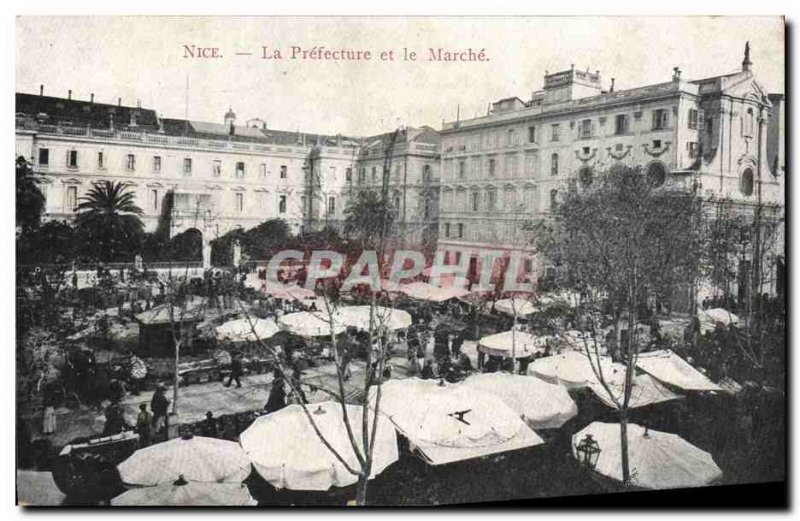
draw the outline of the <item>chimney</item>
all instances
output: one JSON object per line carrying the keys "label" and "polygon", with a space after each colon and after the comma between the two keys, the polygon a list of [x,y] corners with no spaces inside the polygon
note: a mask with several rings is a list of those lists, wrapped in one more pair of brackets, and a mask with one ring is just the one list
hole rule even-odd
{"label": "chimney", "polygon": [[71,100],[72,91],[70,88],[68,91],[68,100]]}
{"label": "chimney", "polygon": [[262,130],[265,131],[267,130],[267,126],[266,122],[262,122]]}
{"label": "chimney", "polygon": [[119,97],[118,100],[118,106],[121,107],[121,97]]}
{"label": "chimney", "polygon": [[611,84],[609,93],[610,92],[614,92],[615,84],[615,78],[612,77],[611,80]]}
{"label": "chimney", "polygon": [[44,85],[42,84],[40,84],[40,94],[38,95],[43,96],[44,89]]}
{"label": "chimney", "polygon": [[94,93],[91,93],[90,96],[90,103],[93,103],[94,101]]}
{"label": "chimney", "polygon": [[679,67],[674,67],[673,70],[672,82],[676,82],[680,81],[681,77],[681,71]]}

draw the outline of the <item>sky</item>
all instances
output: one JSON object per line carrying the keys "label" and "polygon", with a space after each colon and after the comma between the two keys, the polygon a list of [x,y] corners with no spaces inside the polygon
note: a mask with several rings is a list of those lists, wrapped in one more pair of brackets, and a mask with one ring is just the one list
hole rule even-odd
{"label": "sky", "polygon": [[[46,95],[66,97],[69,88],[76,99],[88,99],[93,92],[97,102],[134,105],[138,102],[166,117],[188,118],[221,123],[225,112],[232,106],[239,122],[258,117],[273,129],[359,136],[389,131],[401,125],[441,127],[441,122],[484,115],[490,102],[515,95],[527,101],[533,91],[541,89],[544,73],[575,68],[600,72],[606,90],[613,76],[617,90],[670,81],[673,67],[680,67],[686,80],[740,71],[745,41],[750,41],[753,72],[768,92],[784,92],[784,22],[780,17],[279,17],[118,17],[18,17],[16,24],[16,91],[36,94],[43,83]],[[369,51],[374,55],[370,61],[290,60],[292,46],[310,51],[315,47]],[[483,52],[488,61],[445,62],[428,60],[428,48]],[[186,58],[185,45],[216,49],[221,58]],[[262,60],[262,46],[281,52],[283,60]],[[403,48],[417,52],[417,61],[403,60]],[[380,52],[392,50],[394,60],[380,60]]]}

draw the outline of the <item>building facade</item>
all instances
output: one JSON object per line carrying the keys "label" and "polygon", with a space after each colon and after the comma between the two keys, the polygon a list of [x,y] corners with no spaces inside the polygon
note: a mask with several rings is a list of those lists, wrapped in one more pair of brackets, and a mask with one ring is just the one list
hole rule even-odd
{"label": "building facade", "polygon": [[613,78],[609,90],[602,89],[600,72],[581,71],[574,68],[544,76],[544,89],[533,93],[528,101],[508,97],[492,104],[487,116],[444,124],[442,132],[442,162],[439,248],[453,263],[488,250],[519,251],[526,257],[524,268],[534,281],[543,271],[531,246],[532,238],[523,224],[550,215],[566,191],[581,185],[590,185],[594,176],[619,164],[643,168],[656,187],[696,189],[708,200],[728,198],[751,210],[760,202],[779,205],[782,211],[784,198],[783,115],[783,96],[767,94],[755,78],[747,49],[741,70],[727,75],[691,81],[684,80],[676,67],[668,82],[637,88],[615,91]]}

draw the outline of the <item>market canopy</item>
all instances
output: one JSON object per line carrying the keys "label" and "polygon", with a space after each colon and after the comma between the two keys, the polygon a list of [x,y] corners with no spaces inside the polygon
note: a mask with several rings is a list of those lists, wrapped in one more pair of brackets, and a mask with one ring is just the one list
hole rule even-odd
{"label": "market canopy", "polygon": [[474,374],[465,379],[460,385],[480,391],[491,393],[498,397],[509,407],[513,410],[533,429],[547,429],[560,427],[566,422],[577,415],[578,409],[564,386],[549,383],[534,377],[497,372],[491,373]]}
{"label": "market canopy", "polygon": [[538,312],[539,310],[532,302],[522,299],[512,299],[502,299],[495,302],[495,309],[500,312],[513,316],[519,316],[517,317],[526,316]]}
{"label": "market canopy", "polygon": [[284,300],[299,300],[313,299],[316,295],[314,291],[306,289],[295,284],[288,285],[277,284],[265,284],[262,289],[263,292],[276,298]]}
{"label": "market canopy", "polygon": [[223,341],[242,342],[249,341],[253,342],[268,339],[281,330],[273,319],[249,318],[243,318],[226,322],[216,328],[217,339]]}
{"label": "market canopy", "polygon": [[[649,489],[662,489],[707,486],[722,476],[722,472],[713,460],[710,454],[694,446],[675,434],[646,429],[636,424],[628,423],[627,430],[629,465],[631,472],[631,485]],[[573,456],[576,446],[590,433],[600,448],[595,471],[617,481],[623,482],[621,457],[620,426],[616,423],[594,422],[573,436],[572,441]]]}
{"label": "market canopy", "polygon": [[592,353],[591,358],[584,352],[574,351],[567,351],[560,354],[534,360],[528,367],[528,375],[536,376],[550,383],[560,383],[568,388],[577,388],[586,387],[595,382],[599,382],[595,369],[600,369],[603,377],[607,382],[621,381],[624,377],[626,367],[621,364],[612,362],[611,358],[603,355],[597,356]]}
{"label": "market canopy", "polygon": [[420,300],[426,300],[434,302],[442,302],[454,298],[462,297],[470,293],[468,290],[459,288],[449,287],[440,287],[419,281],[406,284],[402,284],[398,287],[400,292],[412,298]]}
{"label": "market canopy", "polygon": [[507,358],[524,358],[535,354],[545,352],[547,337],[541,336],[535,336],[523,331],[510,330],[481,338],[478,344],[478,350],[489,355]]}
{"label": "market canopy", "polygon": [[[351,473],[321,441],[301,405],[293,404],[273,413],[260,417],[240,435],[241,445],[260,475],[274,487],[295,490],[328,490],[331,486],[344,487],[357,483],[357,476]],[[346,430],[340,403],[330,401],[309,406],[309,413],[321,435],[354,470],[361,470]],[[379,417],[374,444],[371,478],[375,477],[398,459],[396,432],[391,423],[384,417]],[[362,453],[362,406],[346,405],[349,422],[355,439]],[[373,415],[368,417],[370,430],[373,424]]]}
{"label": "market canopy", "polygon": [[719,391],[724,390],[671,350],[666,349],[639,354],[636,363],[637,367],[664,383],[685,391]]}
{"label": "market canopy", "polygon": [[[635,408],[646,406],[682,398],[683,397],[672,392],[661,384],[650,375],[644,374],[634,377],[628,407]],[[618,403],[622,404],[624,393],[624,387],[623,382],[611,382],[607,384],[608,389],[598,382],[591,383],[589,387],[604,404],[612,408],[618,408],[615,402],[609,395],[609,390]]]}
{"label": "market canopy", "polygon": [[278,324],[282,330],[304,337],[331,336],[331,327],[334,334],[338,334],[344,331],[346,327],[336,320],[334,311],[334,319],[332,322],[328,313],[321,311],[304,311],[284,315],[278,319]]}
{"label": "market canopy", "polygon": [[111,500],[111,506],[253,506],[257,504],[244,484],[240,483],[213,483],[191,482],[176,480],[176,482],[164,484],[158,486],[135,488],[127,491]]}
{"label": "market canopy", "polygon": [[[542,444],[543,440],[523,422],[519,415],[495,395],[484,391],[479,391],[463,385],[411,378],[402,380],[390,380],[381,386],[381,398],[378,408],[380,414],[387,416],[401,433],[408,439],[412,449],[417,451],[425,461],[433,465],[445,464]],[[377,388],[370,390],[370,403],[375,407]]]}
{"label": "market canopy", "polygon": [[241,483],[251,472],[250,462],[243,450],[237,443],[220,439],[197,436],[177,438],[138,450],[117,466],[124,484],[139,486],[152,486],[172,483],[182,475],[189,482],[223,483]]}
{"label": "market canopy", "polygon": [[413,323],[411,315],[407,311],[378,306],[361,305],[363,306],[347,306],[338,308],[334,313],[336,322],[346,327],[355,327],[364,331],[370,331],[371,318],[372,316],[372,330],[381,327],[391,331],[408,328]]}
{"label": "market canopy", "polygon": [[712,308],[714,309],[702,310],[697,314],[698,321],[699,319],[701,333],[705,333],[714,330],[717,325],[728,326],[738,326],[741,320],[734,314],[722,308]]}

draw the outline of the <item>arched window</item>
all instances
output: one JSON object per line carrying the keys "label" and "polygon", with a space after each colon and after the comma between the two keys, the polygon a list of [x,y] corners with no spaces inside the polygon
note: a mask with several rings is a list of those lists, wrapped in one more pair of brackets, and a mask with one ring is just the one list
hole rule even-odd
{"label": "arched window", "polygon": [[740,187],[741,191],[744,195],[749,196],[753,194],[754,184],[753,172],[751,168],[748,168],[743,171],[741,179],[741,185]]}
{"label": "arched window", "polygon": [[666,169],[662,163],[658,162],[654,162],[648,167],[647,172],[647,177],[652,187],[656,188],[661,186],[664,184],[666,177]]}
{"label": "arched window", "polygon": [[551,174],[552,176],[556,176],[558,175],[559,163],[559,159],[558,154],[554,153],[551,156]]}
{"label": "arched window", "polygon": [[591,168],[587,166],[583,166],[578,173],[578,180],[582,186],[587,187],[591,185],[593,180],[593,174]]}

